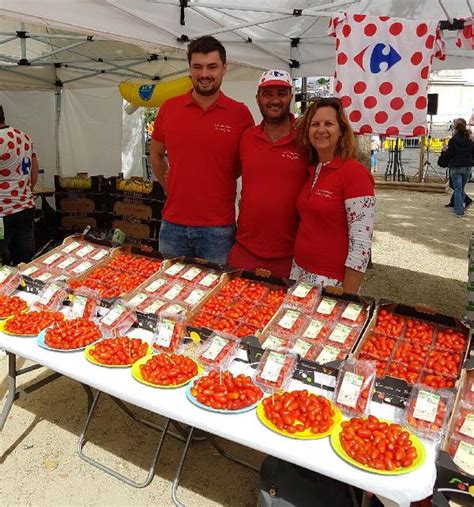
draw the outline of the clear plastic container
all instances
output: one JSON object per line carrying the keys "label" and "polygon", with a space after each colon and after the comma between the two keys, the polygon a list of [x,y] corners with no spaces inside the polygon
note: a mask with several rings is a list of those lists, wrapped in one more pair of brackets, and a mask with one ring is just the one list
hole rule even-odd
{"label": "clear plastic container", "polygon": [[148,294],[154,295],[155,296],[161,294],[171,279],[162,275],[153,278],[144,286],[142,291]]}
{"label": "clear plastic container", "polygon": [[[332,346],[332,345],[323,344],[317,343],[311,350],[313,357],[310,359],[319,364],[326,364],[335,361],[341,361],[346,359],[350,349]],[[309,359],[307,356],[305,359]]]}
{"label": "clear plastic container", "polygon": [[165,312],[160,317],[154,332],[152,343],[153,350],[161,352],[170,352],[174,353],[178,351],[184,340],[186,333],[186,326],[184,317],[181,315],[171,315]]}
{"label": "clear plastic container", "polygon": [[465,437],[459,438],[456,436],[452,436],[450,440],[448,448],[448,452],[457,466],[464,472],[474,477],[474,462],[473,458],[474,454],[474,441]]}
{"label": "clear plastic container", "polygon": [[298,355],[302,358],[310,361],[314,361],[316,356],[320,353],[321,345],[317,343],[312,340],[309,340],[302,338],[295,339],[291,348],[291,352]]}
{"label": "clear plastic container", "polygon": [[293,337],[299,335],[306,324],[308,319],[305,314],[296,309],[283,307],[282,309],[278,311],[270,325],[269,331],[280,336]]}
{"label": "clear plastic container", "polygon": [[20,272],[16,268],[8,266],[3,266],[0,270],[0,294],[7,295],[12,294],[20,286],[22,279]]}
{"label": "clear plastic container", "polygon": [[290,349],[292,345],[292,340],[287,337],[282,337],[275,335],[271,333],[265,333],[261,339],[261,343],[262,349],[271,349],[277,351]]}
{"label": "clear plastic container", "polygon": [[196,308],[197,306],[201,304],[204,299],[208,296],[209,290],[202,288],[199,286],[191,286],[187,292],[182,298],[180,302],[184,306],[190,309]]}
{"label": "clear plastic container", "polygon": [[166,276],[179,278],[185,271],[187,267],[187,265],[181,262],[176,262],[164,270],[164,273]]}
{"label": "clear plastic container", "polygon": [[347,417],[359,417],[367,415],[369,411],[369,407],[375,384],[376,372],[376,366],[374,362],[366,360],[359,360],[351,358],[344,362],[339,372],[336,385],[334,399],[336,404],[344,413]]}
{"label": "clear plastic container", "polygon": [[218,272],[214,271],[209,271],[200,279],[196,280],[196,284],[205,288],[210,289],[214,288],[219,283],[220,277],[221,276]]}
{"label": "clear plastic container", "polygon": [[403,422],[410,430],[415,432],[421,437],[440,442],[447,428],[449,414],[450,414],[454,401],[454,393],[444,390],[437,390],[418,384],[413,386],[407,406],[403,413]]}
{"label": "clear plastic container", "polygon": [[92,319],[97,317],[97,313],[100,302],[100,294],[92,289],[82,288],[83,289],[78,289],[72,294],[70,294],[69,298],[72,302],[70,309],[68,318],[72,319],[79,318],[85,318]]}
{"label": "clear plastic container", "polygon": [[316,342],[322,342],[326,340],[329,334],[332,329],[332,323],[321,319],[310,318],[302,329],[300,334],[302,338]]}
{"label": "clear plastic container", "polygon": [[197,360],[207,368],[214,369],[227,370],[241,341],[232,336],[227,334],[213,332],[203,344],[200,350],[199,349]]}
{"label": "clear plastic container", "polygon": [[58,311],[64,301],[68,296],[68,292],[65,285],[62,283],[58,282],[56,283],[46,284],[39,293],[37,299],[30,309],[33,311]]}
{"label": "clear plastic container", "polygon": [[285,301],[285,306],[296,308],[308,313],[315,307],[320,298],[320,292],[319,288],[303,281],[299,281],[289,289]]}
{"label": "clear plastic container", "polygon": [[160,297],[165,300],[170,301],[180,301],[182,293],[185,292],[186,287],[185,283],[181,282],[177,282],[168,286],[167,286],[165,290],[161,293]]}
{"label": "clear plastic container", "polygon": [[267,392],[272,392],[286,389],[296,368],[297,356],[287,351],[277,351],[270,349],[266,349],[261,357],[254,376],[254,382]]}
{"label": "clear plastic container", "polygon": [[172,302],[161,308],[161,312],[165,312],[169,314],[170,315],[181,315],[187,318],[187,308],[179,303]]}
{"label": "clear plastic container", "polygon": [[355,302],[347,302],[343,308],[341,314],[339,318],[339,322],[349,325],[356,325],[363,326],[367,318],[367,309],[363,304]]}
{"label": "clear plastic container", "polygon": [[127,307],[123,300],[119,300],[114,304],[112,305],[110,309],[99,321],[99,326],[102,332],[105,337],[116,337],[125,335],[127,332],[137,320],[135,312],[131,309]]}
{"label": "clear plastic container", "polygon": [[345,305],[344,301],[333,298],[332,297],[324,296],[320,300],[316,306],[312,314],[315,318],[326,320],[337,320],[339,317]]}
{"label": "clear plastic container", "polygon": [[469,371],[468,373],[468,377],[464,386],[462,394],[462,400],[466,402],[474,405],[474,374],[469,375]]}
{"label": "clear plastic container", "polygon": [[358,359],[363,359],[367,360],[374,361],[376,365],[376,373],[377,377],[382,377],[386,375],[386,371],[388,366],[388,361],[384,360],[381,360],[374,357],[372,355],[365,352],[361,352],[357,355]]}
{"label": "clear plastic container", "polygon": [[460,438],[464,438],[466,437],[474,440],[474,405],[461,401],[458,405],[455,412],[452,417],[454,422],[453,426],[453,430],[454,434]]}
{"label": "clear plastic container", "polygon": [[361,326],[350,326],[338,322],[334,326],[329,334],[327,338],[326,343],[334,346],[349,348],[355,343],[360,335],[361,331]]}

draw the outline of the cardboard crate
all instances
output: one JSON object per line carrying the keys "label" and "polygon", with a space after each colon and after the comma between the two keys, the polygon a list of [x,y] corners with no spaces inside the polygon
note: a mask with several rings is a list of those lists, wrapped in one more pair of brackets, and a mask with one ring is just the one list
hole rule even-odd
{"label": "cardboard crate", "polygon": [[95,212],[109,211],[110,207],[110,198],[108,194],[104,193],[88,193],[66,192],[55,192],[55,203],[57,211],[63,211],[68,213],[91,214]]}
{"label": "cardboard crate", "polygon": [[153,220],[151,219],[161,220],[162,216],[162,212],[165,202],[154,199],[146,198],[137,198],[117,194],[110,196],[112,203],[112,210],[115,217],[130,217],[134,219],[145,220]]}
{"label": "cardboard crate", "polygon": [[111,188],[115,185],[116,176],[107,178],[102,175],[88,176],[88,173],[77,173],[76,176],[70,177],[63,177],[56,174],[54,178],[55,186],[55,191],[58,192],[85,193],[110,192]]}
{"label": "cardboard crate", "polygon": [[112,220],[112,228],[121,230],[129,237],[133,240],[152,240],[158,238],[161,222],[157,220],[141,220],[126,218],[119,219],[114,217]]}
{"label": "cardboard crate", "polygon": [[160,184],[156,181],[145,180],[139,177],[133,177],[129,179],[125,179],[122,177],[116,178],[115,187],[115,193],[119,195],[138,198],[144,198],[155,199],[159,201],[164,201],[166,198],[164,191]]}
{"label": "cardboard crate", "polygon": [[461,400],[462,390],[468,380],[474,378],[474,359],[469,359],[465,364],[458,386],[458,390],[453,410],[446,435],[436,461],[437,476],[435,484],[435,494],[433,498],[437,501],[433,505],[445,506],[449,505],[448,500],[455,501],[458,505],[474,506],[474,476],[469,475],[458,467],[447,452],[451,435],[453,431],[455,422],[453,417]]}
{"label": "cardboard crate", "polygon": [[109,229],[111,225],[110,220],[110,215],[106,212],[97,212],[90,214],[75,214],[63,212],[59,212],[61,217],[61,228],[69,233],[74,232],[82,233],[86,227],[97,229]]}
{"label": "cardboard crate", "polygon": [[[352,355],[357,358],[364,342],[375,326],[379,311],[383,308],[405,317],[427,321],[433,324],[457,329],[469,335],[469,328],[458,319],[453,317],[438,313],[428,307],[423,305],[411,306],[395,303],[385,300],[381,300],[375,309],[374,313],[357,345],[353,350]],[[385,375],[384,377],[377,377],[375,391],[376,395],[374,398],[376,401],[388,403],[398,407],[404,408],[406,405],[411,392],[411,385],[404,380]],[[469,356],[472,344],[469,337],[466,349],[464,359]]]}

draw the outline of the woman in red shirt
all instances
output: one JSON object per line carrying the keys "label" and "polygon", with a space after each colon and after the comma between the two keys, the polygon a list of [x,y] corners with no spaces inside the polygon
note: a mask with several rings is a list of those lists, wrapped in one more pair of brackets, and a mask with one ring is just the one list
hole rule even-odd
{"label": "woman in red shirt", "polygon": [[297,204],[300,221],[296,239],[294,260],[291,275],[295,279],[302,279],[319,286],[341,286],[347,292],[357,292],[363,279],[370,257],[375,208],[374,181],[368,169],[355,159],[356,149],[354,134],[338,98],[321,98],[308,109],[299,125],[298,135],[301,144],[307,151],[311,161],[310,176],[299,196]]}

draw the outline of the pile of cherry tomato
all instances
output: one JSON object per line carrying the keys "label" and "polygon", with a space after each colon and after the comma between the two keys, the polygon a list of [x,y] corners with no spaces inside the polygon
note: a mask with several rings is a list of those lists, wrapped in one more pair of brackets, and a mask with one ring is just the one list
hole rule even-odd
{"label": "pile of cherry tomato", "polygon": [[319,395],[310,393],[306,390],[293,391],[281,393],[268,397],[263,400],[263,406],[265,417],[275,425],[279,429],[291,434],[300,433],[308,430],[313,434],[319,434],[327,432],[332,427],[334,420],[335,412],[329,400]]}
{"label": "pile of cherry tomato", "polygon": [[377,470],[392,471],[411,466],[417,457],[417,451],[411,441],[409,432],[405,431],[399,424],[383,422],[371,415],[366,418],[353,418],[341,424],[342,428],[339,438],[342,447],[347,454],[357,462]]}
{"label": "pile of cherry tomato", "polygon": [[376,325],[374,329],[374,332],[382,334],[394,338],[400,337],[404,329],[405,319],[403,316],[398,315],[383,308],[378,313]]}
{"label": "pile of cherry tomato", "polygon": [[63,350],[67,350],[83,348],[97,340],[101,337],[101,332],[94,322],[84,318],[77,318],[79,319],[65,320],[47,329],[45,335],[45,344],[52,348]]}
{"label": "pile of cherry tomato", "polygon": [[16,315],[6,321],[4,328],[7,332],[18,335],[37,335],[52,324],[64,321],[64,316],[61,312],[39,311],[34,311],[24,314]]}
{"label": "pile of cherry tomato", "polygon": [[208,374],[195,381],[190,393],[201,403],[214,409],[227,410],[238,410],[252,405],[262,398],[263,392],[252,381],[250,377],[242,374],[235,376],[229,372],[220,373],[214,370]]}
{"label": "pile of cherry tomato", "polygon": [[195,361],[185,355],[175,354],[162,353],[162,354],[155,355],[144,364],[140,366],[140,371],[143,379],[150,383],[160,386],[176,386],[184,384],[197,375],[198,371],[198,367]]}
{"label": "pile of cherry tomato", "polygon": [[19,314],[27,309],[27,303],[22,299],[16,296],[0,295],[0,319]]}
{"label": "pile of cherry tomato", "polygon": [[124,337],[114,338],[105,339],[94,346],[89,353],[95,360],[101,364],[108,365],[130,365],[134,363],[139,359],[147,354],[148,350],[148,344],[140,339]]}

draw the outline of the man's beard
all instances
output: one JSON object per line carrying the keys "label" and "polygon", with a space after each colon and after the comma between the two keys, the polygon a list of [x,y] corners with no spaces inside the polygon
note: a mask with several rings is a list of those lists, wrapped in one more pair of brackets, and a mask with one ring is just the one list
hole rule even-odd
{"label": "man's beard", "polygon": [[277,116],[272,116],[267,113],[265,108],[264,108],[259,105],[260,111],[264,120],[266,123],[275,124],[283,123],[288,117],[290,113],[290,109],[288,105],[288,107],[284,107],[281,109],[281,113]]}
{"label": "man's beard", "polygon": [[196,93],[202,96],[210,96],[214,94],[219,90],[221,83],[221,82],[218,83],[217,84],[215,80],[212,82],[213,86],[212,87],[208,89],[204,89],[200,88],[200,84],[198,80],[194,86],[194,91],[195,89]]}

